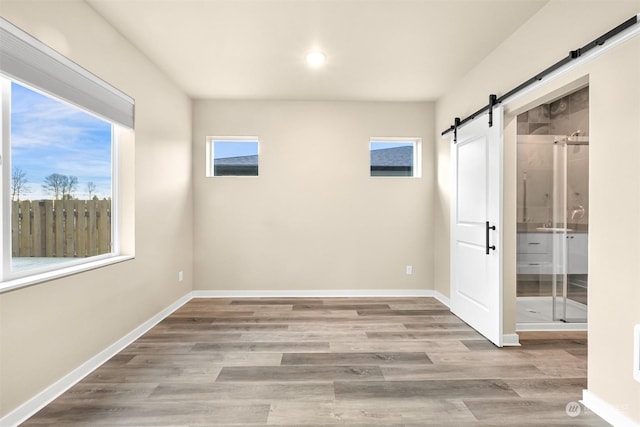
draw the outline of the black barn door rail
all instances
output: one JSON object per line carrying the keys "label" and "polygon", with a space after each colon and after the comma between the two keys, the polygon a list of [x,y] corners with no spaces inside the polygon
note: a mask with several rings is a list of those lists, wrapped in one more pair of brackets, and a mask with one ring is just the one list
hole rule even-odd
{"label": "black barn door rail", "polygon": [[608,40],[638,23],[638,15],[636,15],[584,46],[575,50],[570,51],[569,55],[526,81],[499,97],[493,94],[489,96],[489,104],[463,119],[456,118],[453,125],[441,132],[442,137],[450,132],[454,132],[454,142],[457,142],[457,129],[461,126],[488,111],[489,113],[489,126],[493,125],[493,107],[501,103],[506,99],[541,80],[548,75],[560,68],[577,59],[594,48],[605,44]]}

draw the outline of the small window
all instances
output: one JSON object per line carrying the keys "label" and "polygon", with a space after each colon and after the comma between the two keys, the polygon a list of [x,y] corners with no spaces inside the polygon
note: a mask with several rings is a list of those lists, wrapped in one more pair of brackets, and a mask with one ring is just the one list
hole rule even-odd
{"label": "small window", "polygon": [[370,145],[370,176],[397,177],[416,177],[420,176],[419,165],[418,161],[419,139],[376,138],[371,140]]}
{"label": "small window", "polygon": [[258,156],[259,144],[258,138],[253,137],[215,137],[207,139],[207,176],[258,176],[259,154]]}

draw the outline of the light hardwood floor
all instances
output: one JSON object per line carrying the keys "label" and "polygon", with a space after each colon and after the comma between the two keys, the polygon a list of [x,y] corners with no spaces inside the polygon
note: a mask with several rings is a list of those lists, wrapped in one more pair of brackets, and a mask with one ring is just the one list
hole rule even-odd
{"label": "light hardwood floor", "polygon": [[318,426],[341,425],[366,426],[604,426],[609,425],[582,406],[579,416],[567,416],[566,404],[578,401],[586,384],[586,335],[521,335],[522,347],[497,349],[433,298],[299,298],[295,299],[194,299],[27,421],[24,425],[143,426]]}

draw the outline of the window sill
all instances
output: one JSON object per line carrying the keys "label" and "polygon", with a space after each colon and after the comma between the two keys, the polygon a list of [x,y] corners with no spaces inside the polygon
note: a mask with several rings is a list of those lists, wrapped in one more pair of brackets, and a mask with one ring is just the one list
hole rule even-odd
{"label": "window sill", "polygon": [[124,255],[120,255],[80,264],[61,268],[56,270],[30,275],[26,277],[11,279],[0,283],[0,294],[37,284],[42,282],[49,281],[60,278],[95,269],[133,259],[133,256]]}

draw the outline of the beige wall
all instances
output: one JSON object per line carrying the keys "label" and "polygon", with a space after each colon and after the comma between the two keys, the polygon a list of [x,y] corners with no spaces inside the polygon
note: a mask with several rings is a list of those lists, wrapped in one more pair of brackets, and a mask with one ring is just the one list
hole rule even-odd
{"label": "beige wall", "polygon": [[[195,101],[194,106],[193,158],[194,170],[194,240],[195,262],[194,289],[206,290],[343,290],[430,289],[433,275],[432,216],[433,194],[433,105],[425,103],[289,102],[253,102]],[[211,136],[251,135],[260,137],[260,177],[205,177],[205,138]],[[369,138],[384,137],[422,137],[422,178],[370,178],[369,173]],[[412,265],[414,273],[411,277],[405,274],[405,265]]]}
{"label": "beige wall", "polygon": [[[0,9],[1,15],[60,51],[82,66],[98,75],[136,99],[136,121],[135,148],[130,141],[124,146],[123,185],[129,205],[124,209],[131,213],[135,204],[135,259],[115,265],[36,285],[0,295],[0,418],[89,359],[191,290],[192,272],[191,106],[188,98],[135,49],[83,2],[17,2],[3,0]],[[185,281],[178,284],[177,277],[178,270],[185,270]],[[125,227],[133,234],[133,224],[129,223]],[[130,251],[132,246],[129,240],[125,245]]]}
{"label": "beige wall", "polygon": [[[135,260],[0,295],[0,417],[93,356],[190,290],[252,290],[432,289],[449,294],[449,144],[437,136],[457,116],[464,116],[485,104],[489,93],[502,93],[639,11],[640,1],[552,1],[481,63],[438,103],[435,112],[429,103],[267,102],[197,101],[193,104],[164,76],[83,2],[1,1],[0,14],[136,98],[136,130],[134,167],[135,177],[125,176],[125,183],[135,207]],[[640,41],[636,40],[565,77],[563,85],[589,73],[591,96],[591,230],[589,390],[640,423],[640,385],[631,379],[631,326],[640,322],[640,295],[639,242],[622,236],[639,236],[640,226],[634,219],[640,215],[640,105]],[[204,178],[205,135],[257,135],[261,141],[260,178]],[[418,179],[369,178],[368,174],[368,143],[370,136],[415,136],[423,138],[423,177]],[[513,299],[515,279],[515,139],[505,138],[505,176],[513,180],[505,183],[505,216],[514,220],[505,226],[505,251],[514,253],[505,263],[506,297]],[[619,205],[624,197],[625,216],[608,208]],[[513,324],[513,300],[504,317]],[[515,133],[515,122],[507,120],[506,133]],[[414,265],[414,276],[404,275],[406,264]],[[178,270],[185,270],[185,282],[177,284]]]}
{"label": "beige wall", "polygon": [[[640,236],[640,224],[634,219],[640,216],[640,87],[640,37],[633,40],[516,101],[509,103],[510,114],[505,121],[505,243],[505,266],[505,319],[511,323],[504,328],[513,327],[515,278],[515,211],[516,187],[515,114],[548,100],[550,91],[557,96],[576,87],[577,83],[588,80],[590,88],[590,163],[589,328],[588,387],[590,392],[635,421],[640,423],[640,384],[632,379],[632,325],[640,323],[640,271],[637,261],[640,257],[640,245],[636,236]],[[486,104],[489,93],[503,93],[565,56],[568,51],[583,45],[640,11],[640,1],[576,2],[552,1],[508,39],[436,105],[436,122],[438,130],[446,128],[455,116],[464,116]],[[435,246],[448,248],[449,164],[449,142],[436,141],[438,189],[437,194]],[[449,272],[447,252],[437,252],[435,259],[435,288],[448,295]],[[551,30],[569,26],[573,30],[560,32]],[[611,206],[618,206],[624,200],[624,213]]]}

